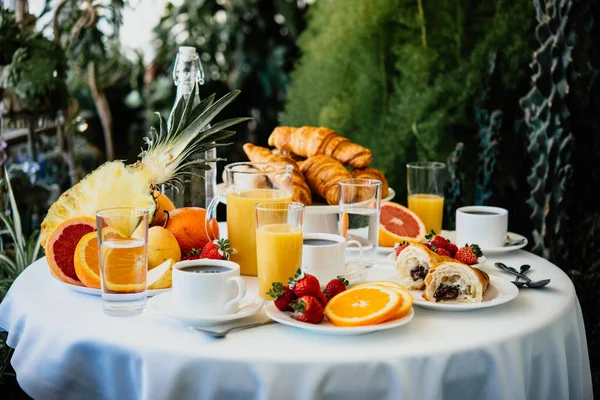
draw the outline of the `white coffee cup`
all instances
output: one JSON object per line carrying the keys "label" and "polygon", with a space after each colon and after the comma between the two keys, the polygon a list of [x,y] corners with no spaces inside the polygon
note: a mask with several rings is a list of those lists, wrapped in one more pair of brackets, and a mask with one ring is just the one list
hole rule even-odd
{"label": "white coffee cup", "polygon": [[506,243],[508,224],[508,211],[504,208],[485,206],[468,206],[457,209],[456,214],[456,244],[460,247],[466,244],[477,244],[482,248],[493,248],[504,247]]}
{"label": "white coffee cup", "polygon": [[200,259],[177,262],[173,267],[172,274],[172,289],[173,309],[177,312],[187,315],[198,317],[210,317],[231,314],[238,311],[240,302],[246,294],[246,284],[240,276],[240,268],[237,263],[221,260]]}
{"label": "white coffee cup", "polygon": [[[355,240],[347,240],[342,236],[334,234],[322,233],[305,233],[303,237],[302,268],[303,272],[313,275],[317,278],[322,285],[326,285],[331,280],[341,275],[346,276],[352,273],[355,274],[360,272],[356,270],[359,266],[355,264],[354,269],[350,266],[361,259],[363,255],[363,251],[361,243]],[[358,246],[359,251],[359,255],[349,260],[345,260],[345,249],[349,246],[354,244]]]}

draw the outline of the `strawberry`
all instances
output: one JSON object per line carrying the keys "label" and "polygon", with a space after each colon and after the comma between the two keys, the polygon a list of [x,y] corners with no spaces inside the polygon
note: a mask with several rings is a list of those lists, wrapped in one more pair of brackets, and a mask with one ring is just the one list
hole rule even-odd
{"label": "strawberry", "polygon": [[228,260],[230,255],[235,253],[234,249],[230,248],[229,241],[228,239],[216,239],[216,240],[206,243],[201,252],[199,258],[204,259],[224,260]]}
{"label": "strawberry", "polygon": [[296,302],[292,303],[292,308],[295,310],[294,317],[298,321],[315,324],[319,323],[323,320],[324,314],[323,307],[317,298],[313,296],[306,295],[299,298]]}
{"label": "strawberry", "polygon": [[305,295],[314,296],[318,296],[318,292],[320,292],[320,284],[318,280],[315,276],[309,274],[305,274],[299,269],[298,269],[295,276],[289,279],[290,287],[298,297],[307,296]]}
{"label": "strawberry", "polygon": [[465,264],[470,265],[476,264],[478,261],[478,257],[484,256],[479,246],[475,244],[471,245],[466,244],[465,246],[459,249],[456,253],[454,258],[459,261]]}
{"label": "strawberry", "polygon": [[431,244],[429,243],[423,243],[424,246],[431,250],[432,248]]}
{"label": "strawberry", "polygon": [[270,296],[275,299],[274,302],[275,306],[281,311],[293,311],[290,305],[293,300],[294,302],[297,298],[293,291],[287,285],[285,286],[279,282],[273,282],[272,287],[266,294]]}
{"label": "strawberry", "polygon": [[190,251],[182,257],[182,260],[193,260],[198,259],[200,258],[201,250],[202,249],[193,249]]}
{"label": "strawberry", "polygon": [[397,257],[403,250],[409,246],[409,243],[403,242],[404,243],[399,243],[397,247],[395,247],[395,253]]}
{"label": "strawberry", "polygon": [[444,237],[440,236],[435,236],[430,242],[430,244],[433,246],[431,247],[436,246],[437,248],[441,248],[445,249],[449,251],[448,245],[450,244]]}
{"label": "strawberry", "polygon": [[329,299],[328,298],[325,293],[324,293],[321,291],[318,292],[317,292],[315,296],[324,309],[327,304]]}
{"label": "strawberry", "polygon": [[456,245],[452,243],[448,243],[448,246],[445,248],[450,252],[450,256],[453,257],[455,257],[456,252],[457,254],[458,249],[457,245]]}
{"label": "strawberry", "polygon": [[432,249],[432,250],[436,252],[438,255],[443,256],[451,256],[451,254],[446,248],[434,246],[433,244]]}
{"label": "strawberry", "polygon": [[343,276],[339,276],[335,279],[332,279],[327,285],[325,291],[327,299],[331,299],[336,295],[346,290],[346,288],[349,283]]}

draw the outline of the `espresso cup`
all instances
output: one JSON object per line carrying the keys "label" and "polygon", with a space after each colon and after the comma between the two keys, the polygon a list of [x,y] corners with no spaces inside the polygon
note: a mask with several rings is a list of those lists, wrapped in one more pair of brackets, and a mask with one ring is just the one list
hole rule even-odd
{"label": "espresso cup", "polygon": [[477,244],[482,248],[496,248],[505,246],[506,242],[508,223],[508,211],[504,208],[485,206],[468,206],[457,209],[456,214],[456,244],[460,247],[466,244]]}
{"label": "espresso cup", "polygon": [[[344,276],[359,272],[350,268],[351,264],[360,260],[363,255],[362,245],[357,240],[347,240],[342,236],[334,234],[322,233],[306,233],[303,238],[302,267],[303,272],[310,274],[316,277],[322,285],[326,285],[330,280],[342,275]],[[352,244],[359,246],[359,255],[349,260],[345,260],[345,249]],[[360,268],[357,264],[355,268]]]}
{"label": "espresso cup", "polygon": [[246,294],[246,284],[240,276],[240,268],[238,264],[230,261],[203,259],[177,262],[173,267],[172,274],[172,287],[173,309],[177,312],[187,315],[198,317],[208,317],[232,314],[238,311],[240,302]]}

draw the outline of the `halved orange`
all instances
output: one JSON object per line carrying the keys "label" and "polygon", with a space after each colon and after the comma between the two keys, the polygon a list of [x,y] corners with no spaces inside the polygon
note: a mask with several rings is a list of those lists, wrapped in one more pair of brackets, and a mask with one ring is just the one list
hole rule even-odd
{"label": "halved orange", "polygon": [[81,286],[82,284],[76,273],[74,265],[74,255],[77,245],[82,237],[87,234],[96,230],[96,222],[93,218],[84,216],[65,219],[54,228],[48,237],[45,246],[45,252],[48,265],[53,275],[65,282]]}
{"label": "halved orange", "polygon": [[146,276],[147,266],[146,247],[143,241],[132,239],[114,240],[108,248],[104,246],[109,243],[104,241],[101,256],[103,259],[103,276],[105,288],[111,291],[119,293],[134,293],[143,291],[146,286]]}
{"label": "halved orange", "polygon": [[384,280],[380,280],[382,281],[373,281],[360,284],[352,287],[358,287],[372,285],[380,286],[390,288],[394,288],[398,289],[405,290],[405,287],[398,283],[394,281]]}
{"label": "halved orange", "polygon": [[425,226],[421,219],[413,212],[407,208],[397,203],[386,201],[388,202],[382,202],[380,212],[379,245],[385,247],[394,247],[396,243],[409,242],[419,243],[423,241],[426,233]]}
{"label": "halved orange", "polygon": [[364,286],[351,288],[333,297],[329,302],[325,308],[325,314],[331,323],[337,326],[360,326],[377,324],[388,320],[394,316],[398,308],[403,297],[392,289],[374,285],[368,285]]}
{"label": "halved orange", "polygon": [[[81,238],[76,247],[74,257],[74,267],[78,278],[85,286],[93,288],[100,288],[99,262],[98,255],[98,232],[90,232]],[[122,235],[115,229],[111,227],[105,227],[103,230],[103,240],[116,239],[122,238]]]}
{"label": "halved orange", "polygon": [[373,281],[353,286],[358,287],[372,285],[384,287],[392,290],[399,294],[402,298],[402,299],[397,309],[395,314],[389,320],[394,320],[405,316],[409,313],[413,303],[413,298],[410,292],[405,289],[405,287],[396,282],[392,281]]}

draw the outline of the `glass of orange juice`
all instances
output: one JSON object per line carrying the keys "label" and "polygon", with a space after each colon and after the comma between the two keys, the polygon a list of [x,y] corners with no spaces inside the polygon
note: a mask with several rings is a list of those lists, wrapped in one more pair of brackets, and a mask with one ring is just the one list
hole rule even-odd
{"label": "glass of orange juice", "polygon": [[274,282],[279,282],[285,285],[289,278],[294,277],[295,272],[302,267],[304,205],[300,203],[275,202],[277,203],[260,203],[255,206],[256,235],[257,273],[259,295],[266,299],[272,299],[266,294]]}
{"label": "glass of orange juice", "polygon": [[226,189],[212,200],[207,210],[206,217],[207,234],[214,240],[211,221],[216,218],[216,205],[225,198],[227,206],[227,229],[230,245],[236,252],[230,256],[230,260],[239,264],[241,275],[256,276],[257,270],[255,204],[262,203],[291,202],[292,194],[292,174],[293,168],[290,164],[276,163],[263,163],[242,162],[226,165],[225,170],[225,179]]}
{"label": "glass of orange juice", "polygon": [[106,314],[119,316],[137,314],[145,308],[146,302],[147,247],[148,237],[148,222],[149,214],[148,210],[140,208],[125,208],[114,208],[97,211],[96,215],[99,249],[99,270],[103,307]]}
{"label": "glass of orange juice", "polygon": [[444,202],[445,164],[440,162],[427,161],[407,163],[407,175],[408,205],[409,209],[419,216],[425,225],[427,234],[432,230],[439,234],[442,229]]}

